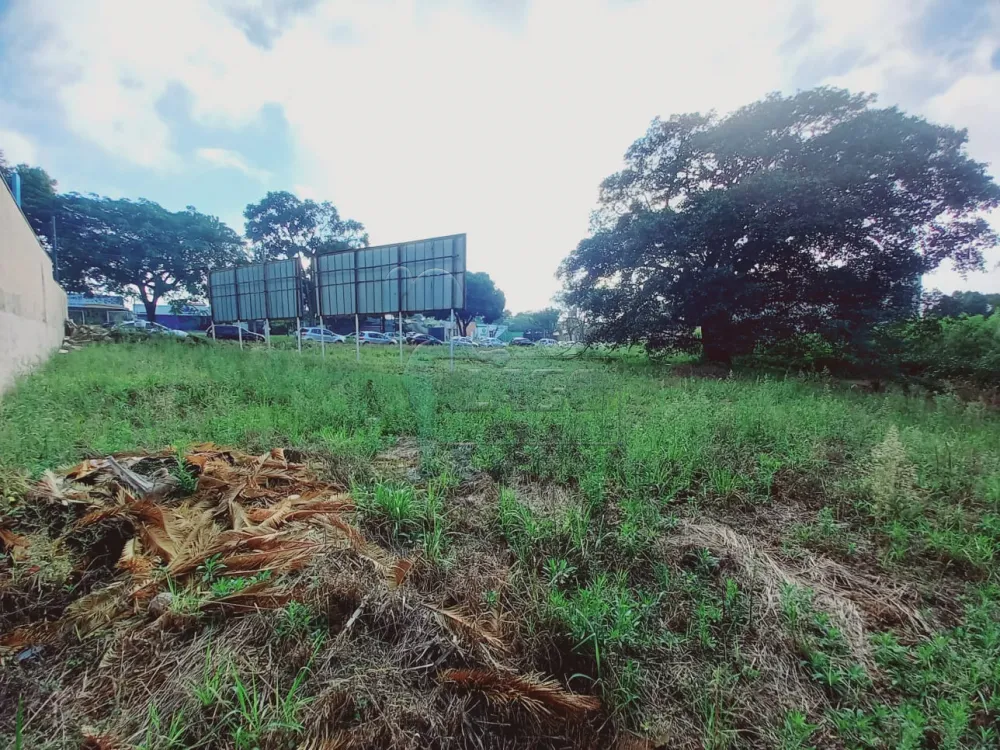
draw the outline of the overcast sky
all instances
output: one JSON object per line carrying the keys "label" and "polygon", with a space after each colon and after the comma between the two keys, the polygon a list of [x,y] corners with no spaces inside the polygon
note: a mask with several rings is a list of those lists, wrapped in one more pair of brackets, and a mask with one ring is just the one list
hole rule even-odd
{"label": "overcast sky", "polygon": [[[623,152],[655,116],[698,110],[728,111],[774,90],[791,91],[826,83],[879,94],[881,104],[895,104],[939,122],[970,129],[970,154],[1000,169],[1000,8],[999,0],[564,0],[359,0],[0,0],[0,147],[10,161],[40,164],[59,180],[59,189],[156,200],[174,210],[191,204],[243,231],[242,208],[271,189],[334,202],[343,215],[364,222],[374,244],[461,232],[469,233],[469,269],[490,272],[515,311],[542,307],[559,286],[554,274],[559,262],[586,233],[600,180],[620,167]],[[1000,291],[1000,253],[992,253],[989,272],[963,279],[946,269],[927,281],[929,286]]]}

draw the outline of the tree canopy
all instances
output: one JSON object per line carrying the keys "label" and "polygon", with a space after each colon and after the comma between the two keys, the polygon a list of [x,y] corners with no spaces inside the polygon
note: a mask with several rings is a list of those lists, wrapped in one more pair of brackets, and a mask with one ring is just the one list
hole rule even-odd
{"label": "tree canopy", "polygon": [[56,191],[57,183],[44,169],[24,164],[13,166],[7,164],[2,151],[0,151],[0,177],[9,182],[14,170],[19,174],[21,182],[21,209],[36,235],[46,243],[51,245],[52,218],[55,210],[57,195]]}
{"label": "tree canopy", "polygon": [[239,235],[215,217],[199,213],[192,207],[174,213],[151,201],[118,199],[71,193],[59,197],[60,257],[63,285],[84,292],[96,286],[122,293],[135,293],[144,304],[150,322],[156,319],[156,303],[166,295],[181,292],[193,295],[204,294],[208,269],[247,261]]}
{"label": "tree canopy", "polygon": [[555,307],[549,307],[541,310],[521,312],[510,317],[507,323],[512,330],[520,332],[531,331],[540,331],[550,336],[557,328],[561,310]]}
{"label": "tree canopy", "polygon": [[689,114],[654,120],[647,133],[626,151],[626,168],[603,181],[592,233],[563,262],[560,272],[567,286],[565,300],[588,315],[590,337],[614,343],[643,343],[649,347],[702,347],[707,358],[724,362],[758,344],[807,331],[849,338],[877,323],[912,313],[919,302],[920,277],[949,258],[962,271],[983,267],[983,251],[998,240],[980,213],[1000,204],[1000,192],[983,165],[965,155],[966,131],[932,124],[894,108],[876,109],[873,98],[826,87],[786,96],[774,94],[725,116]]}
{"label": "tree canopy", "polygon": [[494,323],[502,317],[506,301],[504,293],[496,287],[495,283],[488,274],[481,272],[468,272],[466,276],[466,303],[464,308],[456,311],[456,319],[461,335],[467,335],[468,324],[480,316],[487,323]]}
{"label": "tree canopy", "polygon": [[341,218],[335,206],[329,202],[317,203],[311,200],[301,200],[288,191],[271,192],[257,203],[249,204],[244,211],[246,238],[252,243],[255,260],[260,261],[289,258],[301,253],[313,254],[319,252],[367,246],[369,237],[362,223],[354,220]]}
{"label": "tree canopy", "polygon": [[991,316],[1000,305],[1000,293],[986,294],[975,291],[957,291],[950,295],[942,294],[938,291],[934,290],[926,296],[924,302],[925,314],[934,317],[959,317],[963,315],[976,315]]}

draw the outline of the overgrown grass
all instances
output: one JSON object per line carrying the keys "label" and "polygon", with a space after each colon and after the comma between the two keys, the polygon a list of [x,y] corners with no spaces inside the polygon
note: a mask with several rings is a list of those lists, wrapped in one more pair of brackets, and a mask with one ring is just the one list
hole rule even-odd
{"label": "overgrown grass", "polygon": [[[397,546],[420,553],[432,566],[453,569],[465,510],[453,503],[467,480],[489,473],[497,488],[479,532],[502,548],[510,567],[509,589],[484,588],[476,605],[515,601],[525,642],[548,638],[561,655],[552,659],[580,689],[596,685],[617,721],[642,734],[694,731],[704,747],[996,747],[1000,710],[1000,417],[982,405],[949,397],[915,398],[899,393],[865,394],[823,379],[776,379],[745,372],[726,379],[678,377],[670,365],[627,354],[567,356],[561,352],[463,352],[452,374],[445,351],[409,352],[401,364],[397,350],[365,350],[360,365],[346,348],[298,353],[217,345],[191,348],[167,342],[92,346],[54,360],[0,401],[0,480],[8,514],[17,513],[22,477],[90,455],[210,441],[262,452],[276,445],[307,449],[352,482],[365,523]],[[663,544],[686,522],[707,518],[733,527],[788,564],[824,559],[913,589],[932,632],[915,635],[889,619],[867,618],[868,656],[852,651],[838,622],[807,588],[785,585],[768,610],[767,593],[731,560],[699,548],[669,554]],[[295,738],[305,694],[273,695],[226,667],[212,666],[209,654],[202,681],[192,689],[199,705],[224,704],[231,744],[250,747],[268,732]],[[420,439],[420,480],[377,477],[370,460],[402,436]],[[275,616],[278,636],[303,639],[316,624],[309,609],[295,603]],[[176,717],[150,716],[148,746],[171,747]],[[250,580],[221,577],[209,566],[202,570],[204,595],[222,595]],[[563,505],[545,506],[517,489],[525,482],[544,489],[536,495],[567,497]],[[195,478],[180,466],[176,477],[184,487]]]}

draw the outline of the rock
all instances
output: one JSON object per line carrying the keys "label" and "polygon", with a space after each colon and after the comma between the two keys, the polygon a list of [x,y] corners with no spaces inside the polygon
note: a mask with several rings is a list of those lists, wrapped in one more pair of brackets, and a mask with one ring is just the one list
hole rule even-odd
{"label": "rock", "polygon": [[169,610],[172,603],[173,595],[169,592],[163,592],[158,594],[151,600],[147,611],[154,617],[159,617]]}

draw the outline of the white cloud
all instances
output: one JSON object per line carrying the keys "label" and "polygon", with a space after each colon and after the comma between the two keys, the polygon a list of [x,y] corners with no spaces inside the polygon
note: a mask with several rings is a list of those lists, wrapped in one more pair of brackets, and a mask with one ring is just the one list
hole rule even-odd
{"label": "white cloud", "polygon": [[17,131],[5,129],[0,129],[0,150],[8,164],[14,165],[24,163],[31,165],[37,165],[37,151],[33,143],[26,137]]}
{"label": "white cloud", "polygon": [[[230,0],[138,3],[117,0],[20,2],[4,18],[28,81],[60,104],[68,129],[122,160],[164,172],[183,163],[160,104],[173,87],[183,86],[195,122],[221,131],[253,123],[264,104],[279,104],[289,126],[295,156],[288,179],[299,196],[332,200],[345,215],[364,221],[374,243],[468,231],[470,268],[493,274],[514,309],[543,306],[559,284],[552,276],[561,260],[585,234],[600,180],[619,167],[622,153],[654,116],[698,109],[730,110],[771,90],[830,83],[875,91],[881,100],[970,130],[972,155],[1000,163],[1000,133],[994,133],[1000,90],[989,60],[1000,43],[1000,21],[984,17],[976,46],[926,50],[921,23],[933,0],[776,0],[766,3],[720,0],[691,3],[537,0],[503,23],[456,0],[304,3],[298,15],[265,3],[247,6]],[[196,158],[259,179],[264,175],[222,142]]]}
{"label": "white cloud", "polygon": [[266,170],[251,166],[241,154],[232,150],[221,148],[213,148],[203,147],[196,150],[196,157],[201,161],[214,167],[234,169],[255,180],[266,183],[272,175]]}

